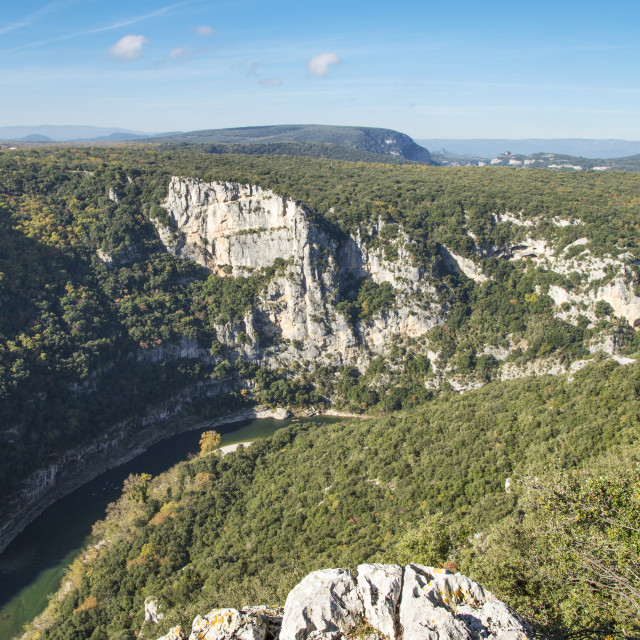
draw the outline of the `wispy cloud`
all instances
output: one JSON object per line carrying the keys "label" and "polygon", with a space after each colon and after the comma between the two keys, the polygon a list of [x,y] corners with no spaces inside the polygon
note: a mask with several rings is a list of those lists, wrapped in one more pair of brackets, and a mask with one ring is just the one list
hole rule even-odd
{"label": "wispy cloud", "polygon": [[175,8],[177,8],[187,3],[185,2],[181,2],[163,7],[148,13],[136,16],[107,25],[69,35],[68,37],[73,37],[81,35],[87,35],[116,29],[132,25],[145,20],[159,16]]}
{"label": "wispy cloud", "polygon": [[0,28],[0,34],[4,34],[32,24],[42,17],[77,2],[77,0],[56,0],[45,5],[39,9],[28,14],[21,20],[11,23]]}
{"label": "wispy cloud", "polygon": [[22,22],[18,22],[10,23],[4,27],[0,27],[0,34],[4,34],[28,25],[31,22],[24,21]]}
{"label": "wispy cloud", "polygon": [[254,78],[259,86],[264,87],[273,87],[282,85],[283,83],[282,79],[275,77],[263,77],[262,73],[259,70],[261,64],[257,62],[253,62],[248,70],[245,75],[250,78]]}
{"label": "wispy cloud", "polygon": [[320,77],[326,76],[328,73],[329,65],[341,63],[340,57],[336,54],[331,52],[324,52],[309,59],[307,63],[308,71],[313,75]]}
{"label": "wispy cloud", "polygon": [[263,87],[273,87],[282,85],[282,81],[280,78],[272,77],[270,78],[266,78],[262,79],[259,81],[259,85]]}
{"label": "wispy cloud", "polygon": [[150,68],[157,69],[161,69],[169,67],[169,66],[184,65],[194,58],[198,56],[204,55],[210,52],[212,48],[204,47],[196,49],[192,49],[187,45],[184,46],[173,48],[167,57],[153,61]]}
{"label": "wispy cloud", "polygon": [[207,37],[215,35],[216,31],[211,26],[205,25],[201,25],[194,27],[194,31],[196,32],[198,36]]}
{"label": "wispy cloud", "polygon": [[175,48],[171,50],[170,55],[171,58],[175,58],[188,56],[190,53],[189,47],[187,44],[186,46],[182,47]]}
{"label": "wispy cloud", "polygon": [[115,58],[128,60],[140,58],[142,55],[142,49],[144,44],[148,44],[149,41],[142,35],[129,35],[122,38],[111,47],[109,49],[110,55]]}
{"label": "wispy cloud", "polygon": [[184,1],[162,7],[151,12],[125,19],[99,27],[70,33],[54,38],[44,40],[28,42],[20,46],[5,50],[2,52],[13,52],[29,48],[33,48],[67,40],[83,36],[114,30],[135,24],[164,14],[187,3],[188,2]]}

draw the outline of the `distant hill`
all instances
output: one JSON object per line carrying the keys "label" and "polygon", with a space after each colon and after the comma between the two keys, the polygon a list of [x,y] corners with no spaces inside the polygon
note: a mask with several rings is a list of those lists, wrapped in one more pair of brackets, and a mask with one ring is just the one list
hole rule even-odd
{"label": "distant hill", "polygon": [[25,142],[43,142],[47,143],[54,141],[52,139],[44,135],[38,134],[31,134],[19,139],[18,141]]}
{"label": "distant hill", "polygon": [[408,136],[394,130],[364,127],[313,125],[275,125],[267,126],[206,130],[196,131],[163,137],[162,142],[191,143],[245,144],[258,144],[265,145],[281,143],[326,144],[350,148],[355,150],[413,161],[432,164],[431,156],[427,149],[418,145]]}
{"label": "distant hill", "polygon": [[57,142],[131,139],[138,137],[146,137],[152,134],[112,127],[79,126],[73,125],[40,125],[38,126],[8,126],[0,127],[0,140],[12,141],[43,142]]}
{"label": "distant hill", "polygon": [[143,139],[147,139],[149,136],[145,134],[138,134],[127,132],[115,132],[111,134],[88,139],[82,138],[76,140],[72,140],[69,142],[96,142],[123,141]]}
{"label": "distant hill", "polygon": [[490,159],[508,151],[514,154],[530,155],[540,153],[548,153],[561,154],[591,158],[616,158],[640,154],[640,141],[631,141],[615,139],[585,139],[581,138],[549,139],[530,138],[517,140],[509,139],[416,139],[417,143],[427,147],[432,151],[441,151],[448,155],[467,155]]}

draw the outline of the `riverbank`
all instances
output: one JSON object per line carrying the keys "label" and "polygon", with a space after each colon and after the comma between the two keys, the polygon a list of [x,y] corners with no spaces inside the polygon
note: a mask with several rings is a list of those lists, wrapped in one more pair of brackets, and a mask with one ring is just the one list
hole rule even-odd
{"label": "riverbank", "polygon": [[241,447],[249,447],[255,441],[253,440],[248,441],[227,445],[219,448],[218,451],[223,456],[227,454],[235,451]]}
{"label": "riverbank", "polygon": [[[47,605],[47,595],[57,590],[66,569],[81,550],[94,543],[91,537],[93,523],[104,518],[106,506],[120,497],[124,479],[131,474],[148,473],[156,477],[177,463],[198,454],[201,432],[214,428],[222,434],[221,446],[235,449],[241,443],[251,443],[270,436],[279,429],[294,424],[313,422],[322,430],[322,424],[342,421],[340,417],[304,416],[291,416],[284,420],[271,417],[238,421],[249,414],[237,411],[208,421],[198,421],[199,429],[184,430],[156,443],[131,461],[103,473],[57,501],[25,528],[0,557],[0,638],[19,636],[23,625],[42,612]],[[252,412],[261,416],[272,416],[275,412],[254,407]]]}
{"label": "riverbank", "polygon": [[266,407],[257,406],[244,408],[215,418],[204,420],[189,416],[173,417],[158,420],[135,433],[135,442],[129,442],[133,434],[129,433],[127,438],[123,438],[120,431],[113,429],[116,433],[108,433],[101,443],[84,452],[73,452],[72,460],[76,468],[69,472],[29,504],[19,504],[5,516],[5,521],[0,530],[0,553],[32,522],[46,509],[57,501],[103,473],[135,458],[155,444],[171,436],[188,431],[209,428],[214,429],[218,427],[261,418],[285,419],[289,413],[280,409],[272,410]]}
{"label": "riverbank", "polygon": [[284,420],[292,416],[302,418],[324,417],[365,418],[366,416],[341,412],[329,409],[323,412],[307,411],[295,414],[284,408],[271,409],[260,405],[256,405],[204,420],[192,416],[174,415],[149,421],[140,430],[127,429],[128,433],[123,436],[122,425],[115,425],[101,440],[98,444],[87,449],[84,456],[82,451],[72,453],[71,457],[73,469],[31,502],[18,504],[10,513],[5,515],[4,522],[0,528],[0,554],[32,522],[54,503],[105,472],[128,462],[146,451],[152,446],[176,434],[201,429],[212,429],[254,419],[271,418],[278,420]]}

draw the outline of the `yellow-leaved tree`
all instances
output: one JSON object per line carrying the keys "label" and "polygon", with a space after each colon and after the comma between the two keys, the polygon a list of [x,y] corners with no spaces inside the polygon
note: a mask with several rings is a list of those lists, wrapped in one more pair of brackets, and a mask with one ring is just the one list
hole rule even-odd
{"label": "yellow-leaved tree", "polygon": [[202,432],[200,439],[200,455],[207,455],[216,451],[219,447],[221,441],[221,437],[219,433],[214,430]]}

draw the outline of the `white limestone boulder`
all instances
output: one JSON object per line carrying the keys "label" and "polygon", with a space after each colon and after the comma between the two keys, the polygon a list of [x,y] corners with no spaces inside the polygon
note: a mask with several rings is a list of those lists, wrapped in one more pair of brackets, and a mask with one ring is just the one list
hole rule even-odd
{"label": "white limestone boulder", "polygon": [[528,631],[527,626],[517,614],[474,581],[458,573],[454,574],[442,569],[413,564],[405,568],[399,620],[405,638],[413,640],[495,640],[526,640]]}
{"label": "white limestone boulder", "polygon": [[328,569],[314,572],[305,577],[288,595],[285,605],[285,610],[279,640],[339,640],[362,621],[364,608],[357,591],[355,582],[350,572],[344,569]]}
{"label": "white limestone boulder", "polygon": [[176,626],[171,628],[167,634],[157,640],[186,640],[187,636],[186,635],[180,626]]}
{"label": "white limestone boulder", "polygon": [[[284,608],[260,606],[244,608],[240,611],[233,609],[212,610],[207,616],[194,618],[190,640],[342,640],[526,640],[533,637],[530,629],[517,614],[474,581],[464,575],[415,564],[402,568],[398,565],[364,564],[358,567],[357,582],[347,569],[330,569],[313,572],[303,579],[289,594]],[[177,626],[160,640],[186,640],[185,634]]]}
{"label": "white limestone boulder", "polygon": [[193,621],[191,634],[188,640],[266,640],[267,626],[261,616],[229,608],[213,610],[205,616],[197,616]]}

